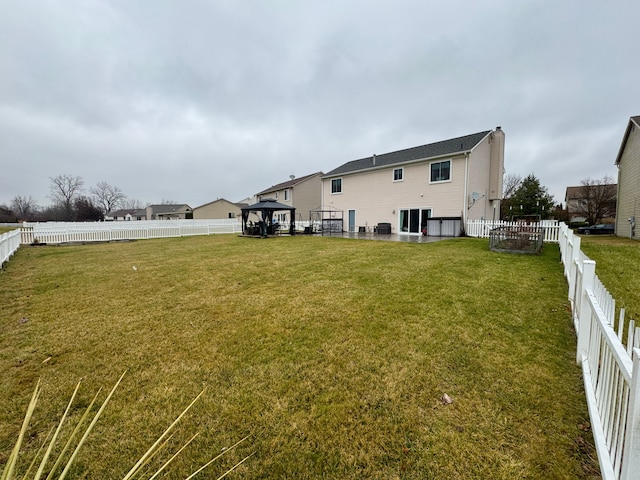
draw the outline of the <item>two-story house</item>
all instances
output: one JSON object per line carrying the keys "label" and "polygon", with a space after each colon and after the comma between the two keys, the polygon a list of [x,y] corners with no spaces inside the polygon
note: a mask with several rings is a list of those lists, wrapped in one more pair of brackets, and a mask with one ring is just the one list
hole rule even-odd
{"label": "two-story house", "polygon": [[223,198],[220,198],[216,200],[193,208],[193,219],[232,219],[241,218],[241,209],[247,205],[247,203],[237,203],[231,202]]}
{"label": "two-story house", "polygon": [[[295,208],[298,217],[293,221],[306,220],[309,218],[309,212],[318,208],[321,204],[321,180],[322,172],[317,172],[305,176],[296,178],[293,174],[288,181],[277,184],[258,193],[257,198],[258,202],[268,199],[272,199],[286,206]],[[275,220],[280,221],[290,221],[290,219],[286,218],[287,212],[282,211],[276,214]]]}
{"label": "two-story house", "polygon": [[344,211],[345,229],[351,232],[364,230],[369,231],[374,225],[391,223],[391,232],[401,234],[420,234],[430,217],[458,218],[461,226],[469,219],[499,219],[503,184],[504,162],[504,134],[500,126],[493,131],[489,130],[407,149],[363,158],[348,162],[322,176],[322,208]]}
{"label": "two-story house", "polygon": [[630,117],[615,163],[618,168],[618,182],[616,224],[616,235],[631,238],[640,239],[640,231],[636,226],[640,213],[640,116]]}

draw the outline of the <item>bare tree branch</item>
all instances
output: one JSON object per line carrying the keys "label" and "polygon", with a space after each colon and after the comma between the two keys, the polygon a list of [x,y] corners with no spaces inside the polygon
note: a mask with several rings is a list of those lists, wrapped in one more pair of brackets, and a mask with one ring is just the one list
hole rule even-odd
{"label": "bare tree branch", "polygon": [[50,197],[55,203],[64,209],[66,220],[70,220],[73,219],[73,202],[76,196],[83,190],[84,182],[82,178],[76,175],[76,177],[66,174],[54,177],[50,177],[51,183],[50,189],[51,191]]}
{"label": "bare tree branch", "polygon": [[22,220],[30,220],[36,213],[39,208],[36,201],[30,196],[29,197],[23,196],[18,195],[12,199],[11,206],[12,210],[17,217]]}
{"label": "bare tree branch", "polygon": [[577,212],[587,220],[592,225],[599,223],[604,218],[610,217],[615,214],[617,193],[617,187],[612,177],[607,175],[601,179],[596,179],[586,178],[581,180],[580,197],[577,203]]}
{"label": "bare tree branch", "polygon": [[511,198],[522,182],[522,178],[518,175],[514,174],[506,174],[503,179],[503,198],[507,199]]}
{"label": "bare tree branch", "polygon": [[101,181],[96,186],[91,188],[90,191],[96,204],[101,210],[104,215],[120,206],[126,198],[126,195],[116,186],[109,185],[107,182]]}

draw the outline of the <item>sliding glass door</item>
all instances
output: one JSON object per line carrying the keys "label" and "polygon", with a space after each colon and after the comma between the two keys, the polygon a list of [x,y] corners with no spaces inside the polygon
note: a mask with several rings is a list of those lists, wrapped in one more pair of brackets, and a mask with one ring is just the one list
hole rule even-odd
{"label": "sliding glass door", "polygon": [[423,209],[417,208],[399,209],[400,216],[399,217],[399,233],[415,234],[419,234],[427,224],[427,218],[431,217],[431,209],[429,208]]}

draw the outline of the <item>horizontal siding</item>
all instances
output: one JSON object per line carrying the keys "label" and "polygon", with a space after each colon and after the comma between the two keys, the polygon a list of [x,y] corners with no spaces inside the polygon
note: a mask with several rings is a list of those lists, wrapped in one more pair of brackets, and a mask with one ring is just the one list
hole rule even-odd
{"label": "horizontal siding", "polygon": [[618,236],[630,237],[630,224],[628,220],[631,216],[636,218],[636,226],[634,238],[640,239],[640,169],[640,131],[635,125],[627,140],[624,151],[620,159],[619,165],[618,192],[618,205],[616,219],[616,232]]}

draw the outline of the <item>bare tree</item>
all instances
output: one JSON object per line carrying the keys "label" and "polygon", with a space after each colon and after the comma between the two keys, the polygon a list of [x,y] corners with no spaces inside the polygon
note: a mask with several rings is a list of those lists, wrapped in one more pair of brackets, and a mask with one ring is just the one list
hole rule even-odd
{"label": "bare tree", "polygon": [[50,177],[51,183],[50,188],[51,192],[50,196],[54,203],[60,206],[64,212],[65,220],[72,220],[74,216],[74,200],[79,193],[81,192],[84,185],[84,182],[82,178],[78,176],[75,177],[67,174]]}
{"label": "bare tree", "polygon": [[506,199],[511,198],[522,182],[522,178],[516,174],[511,173],[504,176],[503,181],[503,197]]}
{"label": "bare tree", "polygon": [[19,219],[24,220],[31,220],[36,213],[38,209],[37,203],[31,196],[27,197],[18,195],[12,199],[11,207],[14,213]]}
{"label": "bare tree", "polygon": [[123,203],[127,196],[116,186],[113,186],[103,181],[90,189],[90,192],[93,197],[94,202],[97,207],[100,208],[104,215],[115,209]]}
{"label": "bare tree", "polygon": [[140,200],[132,198],[127,198],[121,203],[122,208],[129,209],[141,209],[146,207],[147,206],[140,201]]}
{"label": "bare tree", "polygon": [[615,216],[617,193],[617,186],[611,176],[606,175],[601,179],[594,179],[588,178],[581,180],[580,197],[578,200],[577,211],[582,216],[592,225],[599,223],[604,218]]}
{"label": "bare tree", "polygon": [[512,214],[513,200],[514,195],[522,183],[522,177],[513,173],[503,176],[503,199],[501,203],[502,217],[503,219],[507,217]]}

